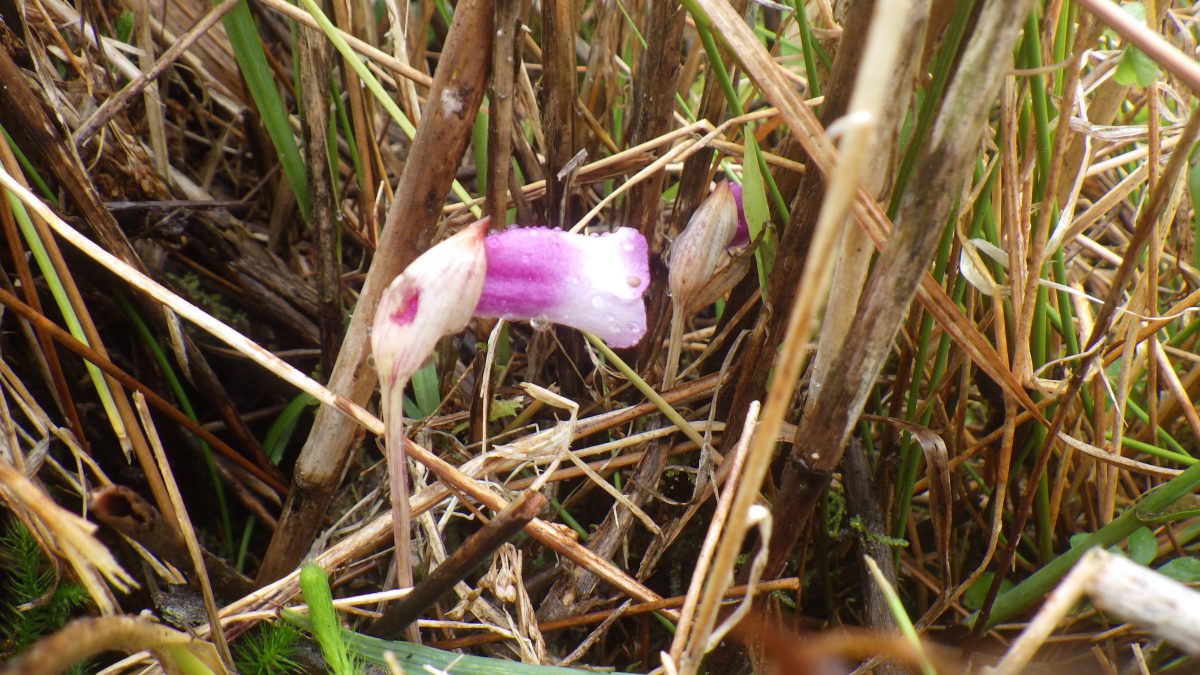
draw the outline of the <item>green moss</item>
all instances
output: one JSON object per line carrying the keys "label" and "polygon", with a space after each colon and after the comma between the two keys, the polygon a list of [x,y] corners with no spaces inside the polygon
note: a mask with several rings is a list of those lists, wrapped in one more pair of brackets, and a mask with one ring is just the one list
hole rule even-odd
{"label": "green moss", "polygon": [[302,669],[295,659],[299,646],[299,633],[289,625],[283,623],[261,624],[256,632],[244,637],[234,645],[233,654],[238,671],[243,675],[269,675],[298,672]]}
{"label": "green moss", "polygon": [[76,611],[88,605],[90,600],[85,589],[76,583],[56,578],[54,569],[33,536],[20,520],[9,516],[0,530],[0,662],[10,658],[40,638],[61,628]]}

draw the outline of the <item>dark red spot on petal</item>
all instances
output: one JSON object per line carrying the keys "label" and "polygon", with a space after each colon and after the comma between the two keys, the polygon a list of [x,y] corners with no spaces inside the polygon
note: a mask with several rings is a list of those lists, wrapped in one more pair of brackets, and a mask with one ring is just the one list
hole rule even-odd
{"label": "dark red spot on petal", "polygon": [[419,291],[416,289],[410,289],[405,294],[402,301],[403,304],[395,311],[389,317],[392,323],[397,326],[404,326],[410,324],[414,319],[418,309],[419,303]]}

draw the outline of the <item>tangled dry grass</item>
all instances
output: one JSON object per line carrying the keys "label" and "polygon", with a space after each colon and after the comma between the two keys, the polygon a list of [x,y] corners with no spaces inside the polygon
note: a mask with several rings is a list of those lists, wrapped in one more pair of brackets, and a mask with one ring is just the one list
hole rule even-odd
{"label": "tangled dry grass", "polygon": [[[84,585],[92,613],[28,647],[6,628],[1,649],[15,672],[43,672],[107,650],[130,656],[94,661],[118,673],[148,667],[223,673],[259,624],[300,602],[300,563],[312,559],[328,573],[357,657],[379,659],[402,636],[480,657],[483,670],[586,663],[619,670],[828,672],[820,669],[1183,672],[1197,667],[1196,594],[1175,582],[1198,582],[1200,412],[1198,209],[1197,5],[1159,0],[790,0],[419,0],[221,0],[0,0],[0,219],[6,242],[0,291],[0,499],[38,542],[55,583]],[[389,503],[368,328],[382,289],[422,251],[484,214],[494,225],[638,229],[650,243],[649,331],[636,348],[617,352],[568,328],[479,320],[442,343],[409,391],[416,590],[394,589]],[[753,238],[751,271],[712,304],[686,307],[667,293],[669,246],[719,180],[740,182]],[[405,666],[457,667],[431,651],[409,651]],[[7,627],[39,604],[19,599],[0,618]]]}

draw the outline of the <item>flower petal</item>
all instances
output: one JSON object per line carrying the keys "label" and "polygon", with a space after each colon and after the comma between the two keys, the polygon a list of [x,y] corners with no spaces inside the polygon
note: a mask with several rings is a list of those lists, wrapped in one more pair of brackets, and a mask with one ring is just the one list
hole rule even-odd
{"label": "flower petal", "polygon": [[484,218],[431,248],[416,259],[384,290],[375,314],[371,335],[372,348],[382,387],[386,392],[394,386],[404,386],[414,372],[422,366],[442,336],[461,330],[471,318],[482,289],[487,268],[484,244],[488,221]]}
{"label": "flower petal", "polygon": [[544,228],[514,228],[489,236],[486,241],[488,272],[481,297],[475,311],[477,316],[552,322],[594,333],[611,346],[619,348],[634,346],[646,331],[645,307],[641,297],[649,285],[648,248],[645,238],[635,229],[621,228],[613,233],[589,236]]}
{"label": "flower petal", "polygon": [[739,248],[745,246],[750,243],[750,235],[743,205],[742,186],[731,181],[726,181],[737,205],[738,221],[738,226],[735,234],[733,238],[729,243],[729,248]]}

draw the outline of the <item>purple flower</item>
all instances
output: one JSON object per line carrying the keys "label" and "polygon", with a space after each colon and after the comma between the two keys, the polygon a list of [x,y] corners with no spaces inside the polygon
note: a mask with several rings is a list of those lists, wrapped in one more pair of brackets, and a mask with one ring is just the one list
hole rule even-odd
{"label": "purple flower", "polygon": [[609,235],[585,236],[541,228],[517,228],[486,237],[488,220],[484,218],[418,256],[382,293],[372,325],[371,343],[382,392],[382,411],[384,417],[398,584],[411,585],[409,494],[405,454],[402,393],[413,373],[425,363],[441,336],[462,330],[473,315],[556,322],[594,333],[616,348],[634,346],[645,332],[646,320],[642,296],[649,283],[647,242],[639,232],[625,227]]}
{"label": "purple flower", "polygon": [[487,264],[483,243],[489,220],[484,218],[431,248],[411,263],[382,293],[372,324],[371,344],[381,388],[390,496],[393,513],[393,531],[396,554],[397,583],[401,586],[412,586],[408,475],[404,445],[404,423],[402,413],[402,393],[413,373],[423,365],[442,336],[459,331],[469,322],[483,286]]}
{"label": "purple flower", "polygon": [[383,292],[374,319],[371,335],[372,351],[384,390],[397,386],[401,391],[413,373],[422,366],[442,336],[459,331],[469,322],[484,283],[486,260],[483,243],[489,221],[484,218],[428,250],[407,267]]}
{"label": "purple flower", "polygon": [[646,329],[645,309],[642,297],[649,285],[648,244],[638,231],[623,227],[612,233],[590,236],[543,228],[514,228],[489,236],[486,241],[487,275],[475,314],[485,317],[553,322],[593,333],[615,348],[631,347],[640,340]]}
{"label": "purple flower", "polygon": [[743,204],[743,191],[742,186],[727,180],[727,184],[736,204],[738,217],[738,225],[734,236],[728,245],[731,248],[739,248],[745,246],[750,243],[750,235]]}

